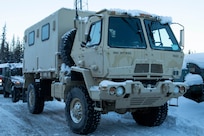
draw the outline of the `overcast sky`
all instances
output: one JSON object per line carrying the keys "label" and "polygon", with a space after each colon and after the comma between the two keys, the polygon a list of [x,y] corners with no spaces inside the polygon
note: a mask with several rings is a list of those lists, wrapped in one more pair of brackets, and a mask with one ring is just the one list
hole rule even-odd
{"label": "overcast sky", "polygon": [[[127,10],[131,9],[132,10],[136,9],[159,15],[172,17],[173,22],[177,22],[185,26],[185,45],[184,52],[187,53],[189,49],[194,52],[204,52],[204,42],[203,44],[204,36],[204,26],[203,28],[204,22],[204,0],[194,0],[196,1],[190,0],[82,0],[83,2],[84,8],[93,11],[98,11],[105,8],[109,9],[114,8],[127,9]],[[30,26],[59,9],[63,7],[74,9],[74,0],[1,0],[0,5],[0,35],[2,32],[2,28],[6,22],[7,28],[7,40],[11,42],[13,35],[22,39],[23,35],[25,29]]]}

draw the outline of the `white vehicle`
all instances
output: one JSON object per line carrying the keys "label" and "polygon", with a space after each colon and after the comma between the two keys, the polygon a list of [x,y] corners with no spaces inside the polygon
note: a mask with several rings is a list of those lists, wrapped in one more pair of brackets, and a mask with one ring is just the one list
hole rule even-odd
{"label": "white vehicle", "polygon": [[149,14],[116,10],[102,10],[98,12],[79,11],[62,8],[44,19],[25,30],[24,70],[23,71],[25,79],[24,89],[28,91],[28,108],[31,113],[38,114],[43,111],[45,101],[56,99],[63,99],[66,104],[65,111],[66,119],[70,128],[74,133],[83,134],[87,134],[95,131],[100,121],[101,115],[113,111],[122,114],[127,112],[131,112],[134,120],[139,124],[147,126],[157,126],[163,123],[167,115],[168,107],[167,103],[169,99],[181,97],[186,91],[185,83],[173,82],[173,79],[179,77],[181,73],[181,68],[184,55],[182,50],[183,42],[183,27],[181,31],[181,38],[179,44],[170,27],[170,22],[159,16],[153,16]]}

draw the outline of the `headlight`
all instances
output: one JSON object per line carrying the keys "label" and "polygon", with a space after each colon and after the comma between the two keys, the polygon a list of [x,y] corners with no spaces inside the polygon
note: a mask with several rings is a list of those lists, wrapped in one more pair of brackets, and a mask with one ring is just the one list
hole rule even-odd
{"label": "headlight", "polygon": [[175,86],[174,91],[174,93],[179,93],[179,87],[177,86]]}
{"label": "headlight", "polygon": [[175,86],[174,91],[174,93],[181,93],[181,94],[185,93],[186,90],[184,86]]}
{"label": "headlight", "polygon": [[179,88],[179,92],[183,94],[184,92],[185,94],[186,90],[184,86],[180,86]]}
{"label": "headlight", "polygon": [[116,95],[118,96],[122,96],[125,92],[125,91],[124,87],[120,86],[116,88]]}
{"label": "headlight", "polygon": [[112,95],[114,95],[116,90],[116,88],[115,87],[111,87],[109,90],[109,94]]}
{"label": "headlight", "polygon": [[20,85],[21,84],[20,81],[16,81],[14,82],[16,85]]}

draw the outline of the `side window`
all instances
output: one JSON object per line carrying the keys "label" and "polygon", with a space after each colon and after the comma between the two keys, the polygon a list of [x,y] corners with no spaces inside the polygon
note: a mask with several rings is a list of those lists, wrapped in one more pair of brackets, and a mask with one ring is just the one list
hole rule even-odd
{"label": "side window", "polygon": [[28,45],[30,46],[34,45],[35,39],[35,32],[33,31],[29,33],[28,36]]}
{"label": "side window", "polygon": [[97,21],[99,22],[96,22],[93,24],[91,26],[87,42],[86,46],[89,47],[96,45],[98,45],[100,43],[101,35],[101,21]]}
{"label": "side window", "polygon": [[44,41],[49,39],[50,33],[50,24],[49,23],[44,25],[43,24],[41,31],[41,40]]}
{"label": "side window", "polygon": [[169,37],[168,33],[167,33],[166,29],[162,29],[164,28],[158,30],[154,30],[152,31],[153,35],[154,40],[155,39],[154,43],[155,41],[155,46],[162,46],[171,47],[173,44]]}

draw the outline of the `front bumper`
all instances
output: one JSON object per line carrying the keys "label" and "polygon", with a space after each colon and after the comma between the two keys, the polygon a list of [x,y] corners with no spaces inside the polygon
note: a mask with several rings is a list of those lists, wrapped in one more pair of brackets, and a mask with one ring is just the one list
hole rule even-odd
{"label": "front bumper", "polygon": [[175,82],[167,81],[159,82],[155,85],[154,86],[150,84],[146,86],[144,86],[141,82],[137,81],[136,81],[114,82],[105,80],[100,83],[98,87],[93,87],[90,89],[92,99],[96,98],[98,98],[94,100],[109,102],[114,104],[115,109],[130,108],[131,108],[154,107],[163,105],[165,103],[172,98],[177,98],[180,96],[184,95],[187,89],[187,86],[182,82]]}

